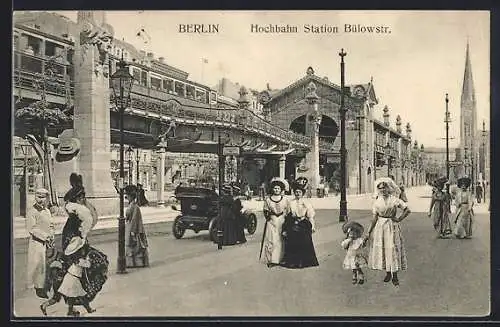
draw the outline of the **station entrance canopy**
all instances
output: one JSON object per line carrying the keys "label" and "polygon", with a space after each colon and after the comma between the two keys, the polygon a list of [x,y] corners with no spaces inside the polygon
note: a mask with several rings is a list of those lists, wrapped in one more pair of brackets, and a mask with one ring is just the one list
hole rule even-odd
{"label": "station entrance canopy", "polygon": [[[124,144],[130,145],[134,147],[145,149],[159,149],[163,147],[167,152],[188,153],[205,153],[218,154],[219,145],[217,141],[209,140],[204,140],[200,138],[200,133],[188,136],[181,136],[169,138],[165,140],[161,140],[154,135],[136,132],[124,131]],[[224,147],[235,147],[239,149],[238,153],[240,157],[258,158],[259,157],[263,158],[271,156],[279,156],[288,155],[305,156],[305,150],[297,149],[289,145],[275,145],[267,146],[262,143],[253,144],[249,141],[244,141],[240,143],[233,143],[223,139],[220,144]],[[119,144],[120,135],[119,130],[111,129],[111,143]]]}

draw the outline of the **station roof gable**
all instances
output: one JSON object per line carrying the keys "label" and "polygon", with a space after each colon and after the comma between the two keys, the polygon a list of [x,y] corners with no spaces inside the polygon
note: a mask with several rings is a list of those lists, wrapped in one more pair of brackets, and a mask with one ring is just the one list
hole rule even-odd
{"label": "station roof gable", "polygon": [[[318,85],[322,85],[330,88],[340,93],[341,87],[331,82],[327,78],[323,78],[313,74],[309,74],[280,90],[265,90],[259,93],[260,102],[266,105],[271,105],[280,99],[288,93],[292,92],[297,89],[301,88],[305,85],[307,86],[311,81]],[[354,100],[368,100],[370,104],[378,104],[372,81],[368,82],[370,83],[364,84],[349,85],[345,86],[351,91],[349,97]]]}

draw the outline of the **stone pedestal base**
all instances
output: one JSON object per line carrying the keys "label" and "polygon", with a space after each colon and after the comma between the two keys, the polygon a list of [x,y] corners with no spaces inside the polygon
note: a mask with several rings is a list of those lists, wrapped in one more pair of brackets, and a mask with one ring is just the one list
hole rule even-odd
{"label": "stone pedestal base", "polygon": [[99,217],[104,216],[110,216],[114,215],[117,219],[119,216],[119,194],[113,197],[97,197],[93,198],[88,196],[87,198],[95,207],[97,211]]}
{"label": "stone pedestal base", "polygon": [[319,165],[319,151],[312,151],[308,153],[307,152],[305,159],[305,164],[308,169],[306,173],[304,175],[308,178],[309,182],[309,183],[314,191],[315,192],[320,182]]}
{"label": "stone pedestal base", "polygon": [[66,162],[54,162],[54,169],[53,180],[58,196],[60,199],[59,204],[61,205],[64,203],[62,199],[68,190],[71,188],[69,180],[70,175],[74,172],[77,173],[79,172],[76,158]]}

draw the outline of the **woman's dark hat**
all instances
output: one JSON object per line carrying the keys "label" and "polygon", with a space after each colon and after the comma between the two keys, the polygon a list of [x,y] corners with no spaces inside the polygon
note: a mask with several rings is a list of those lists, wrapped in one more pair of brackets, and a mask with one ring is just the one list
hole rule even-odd
{"label": "woman's dark hat", "polygon": [[464,187],[469,187],[471,183],[471,178],[470,178],[466,176],[464,177],[462,177],[457,180],[457,184],[459,188],[466,186]]}
{"label": "woman's dark hat", "polygon": [[355,221],[349,221],[342,226],[342,230],[344,234],[348,233],[349,230],[355,230],[360,234],[358,235],[362,235],[364,231],[364,227],[362,225]]}
{"label": "woman's dark hat", "polygon": [[134,185],[127,185],[124,189],[125,194],[134,195],[137,193],[137,187]]}
{"label": "woman's dark hat", "polygon": [[434,181],[433,186],[437,187],[439,189],[443,189],[444,187],[444,186],[448,180],[446,177],[441,177]]}
{"label": "woman's dark hat", "polygon": [[81,196],[85,196],[85,190],[83,186],[76,185],[78,186],[73,187],[66,193],[64,197],[64,201],[74,202],[72,201],[74,201]]}
{"label": "woman's dark hat", "polygon": [[300,177],[296,179],[293,184],[293,190],[297,190],[298,189],[303,191],[304,193],[306,188],[306,187],[308,183],[308,179],[305,177]]}
{"label": "woman's dark hat", "polygon": [[78,186],[83,186],[83,182],[82,175],[75,173],[74,172],[70,174],[70,176],[69,180],[71,185],[73,186],[80,185]]}

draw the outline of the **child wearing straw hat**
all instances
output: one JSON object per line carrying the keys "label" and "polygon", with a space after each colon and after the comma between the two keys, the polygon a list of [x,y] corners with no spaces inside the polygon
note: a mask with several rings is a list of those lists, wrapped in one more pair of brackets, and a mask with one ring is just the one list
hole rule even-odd
{"label": "child wearing straw hat", "polygon": [[349,221],[342,227],[345,235],[346,233],[346,238],[341,242],[341,246],[346,250],[347,250],[345,258],[343,262],[343,268],[347,270],[352,270],[353,274],[352,281],[353,284],[364,284],[364,274],[361,268],[367,264],[366,256],[363,250],[366,244],[365,239],[363,236],[364,229],[362,225],[354,221]]}

